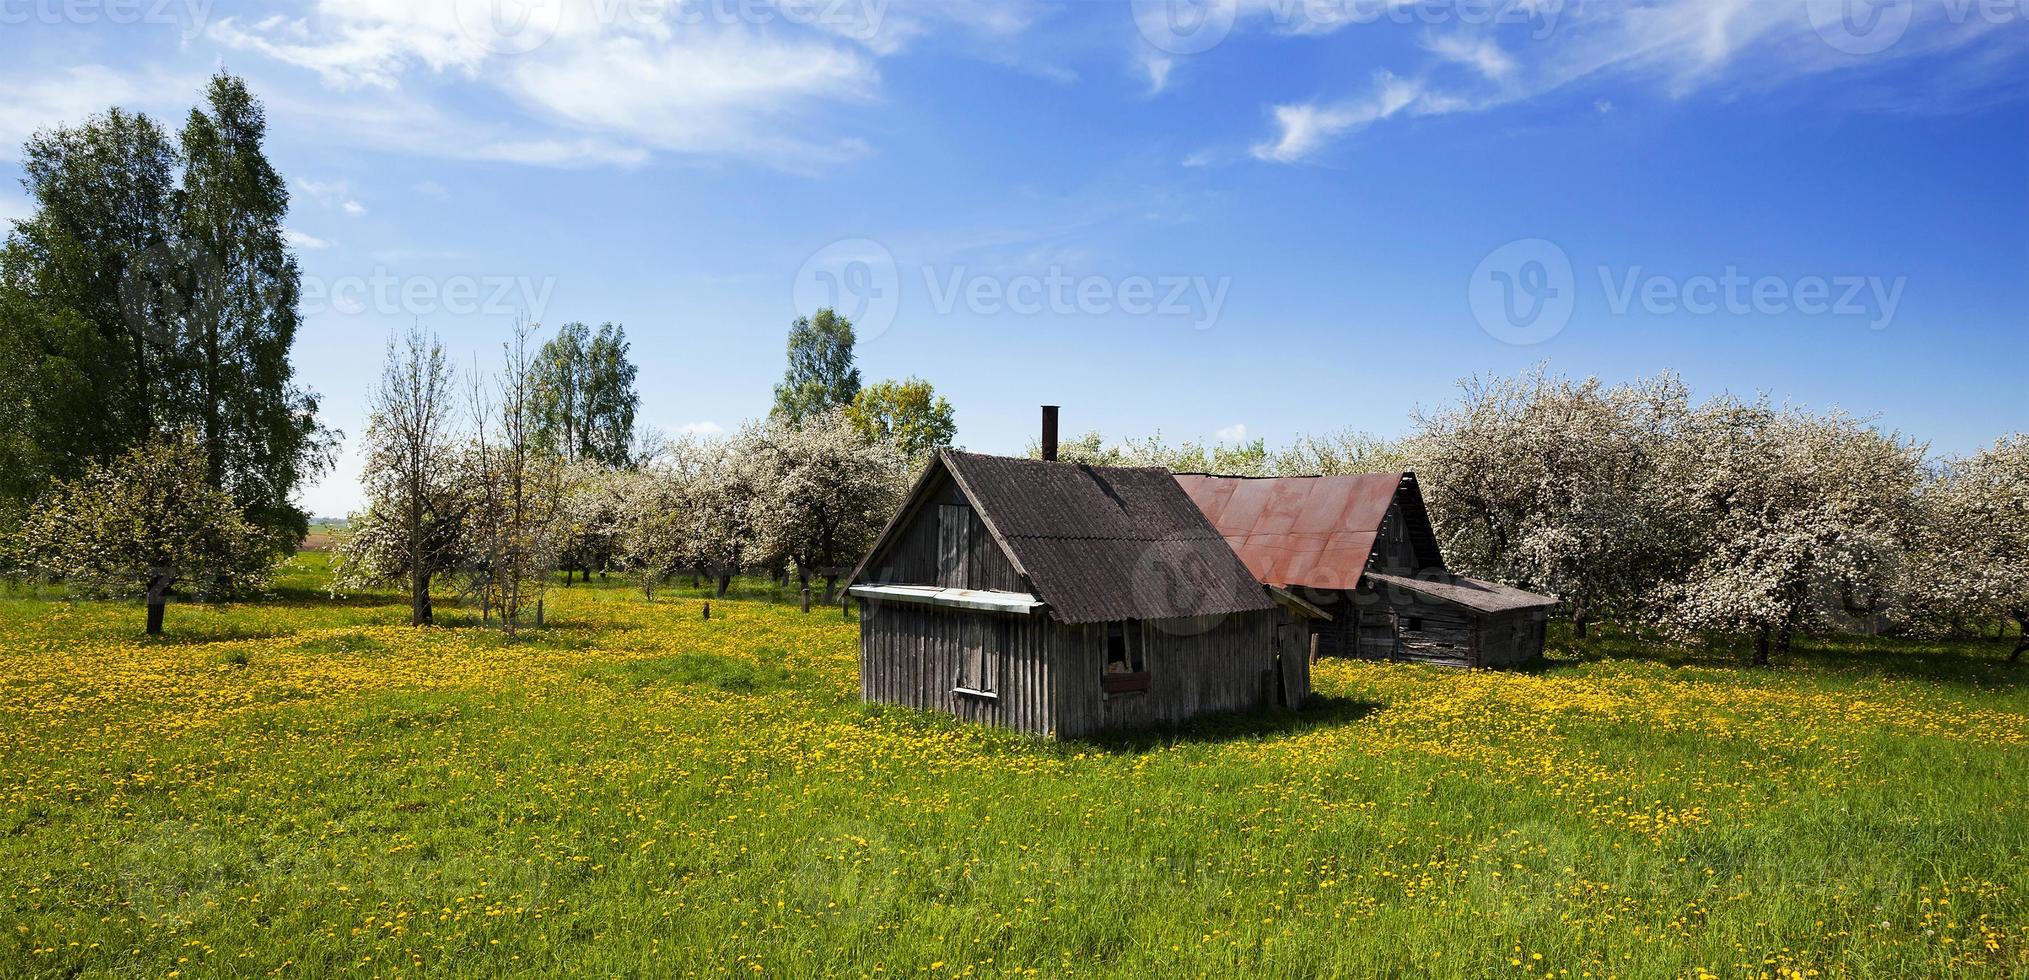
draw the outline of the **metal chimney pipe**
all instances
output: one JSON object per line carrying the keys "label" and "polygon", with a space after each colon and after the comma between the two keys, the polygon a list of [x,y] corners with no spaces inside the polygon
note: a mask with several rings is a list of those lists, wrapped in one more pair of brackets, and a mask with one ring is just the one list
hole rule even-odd
{"label": "metal chimney pipe", "polygon": [[1059,406],[1051,405],[1042,406],[1041,458],[1046,461],[1055,461],[1058,457],[1058,430]]}

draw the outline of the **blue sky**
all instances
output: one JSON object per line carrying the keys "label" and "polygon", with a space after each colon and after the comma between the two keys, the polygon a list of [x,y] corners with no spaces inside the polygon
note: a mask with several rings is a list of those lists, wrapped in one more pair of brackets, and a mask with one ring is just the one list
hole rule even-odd
{"label": "blue sky", "polygon": [[[625,324],[641,369],[642,422],[668,431],[729,429],[766,411],[790,319],[829,298],[860,314],[867,379],[922,375],[952,399],[966,447],[1013,453],[1033,436],[1036,404],[1062,403],[1067,429],[1191,439],[1289,436],[1350,426],[1395,435],[1464,376],[1532,367],[1619,379],[1673,368],[1701,393],[1758,391],[1869,415],[1953,453],[1970,450],[2029,419],[2029,22],[2016,0],[1662,0],[1397,4],[1374,0],[1063,1],[799,0],[783,7],[738,0],[341,0],[258,6],[196,0],[0,0],[0,217],[24,216],[17,148],[29,131],[118,104],[175,120],[219,66],[244,75],[270,108],[272,157],[295,186],[290,220],[310,296],[296,362],[335,425],[354,436],[387,333],[419,318],[466,361],[492,366],[513,315]],[[304,501],[320,515],[352,506],[357,465],[350,454]]]}

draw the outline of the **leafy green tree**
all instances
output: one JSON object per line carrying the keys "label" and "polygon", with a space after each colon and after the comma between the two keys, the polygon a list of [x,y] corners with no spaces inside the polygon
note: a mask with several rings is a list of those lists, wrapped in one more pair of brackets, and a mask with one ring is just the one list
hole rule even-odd
{"label": "leafy green tree", "polygon": [[783,381],[774,388],[775,404],[772,415],[795,421],[827,412],[842,410],[851,405],[861,389],[861,376],[855,364],[853,327],[850,320],[824,307],[810,317],[800,317],[793,323],[788,342],[788,365]]}
{"label": "leafy green tree", "polygon": [[594,332],[581,322],[563,325],[557,336],[543,344],[535,357],[535,411],[538,441],[544,449],[573,461],[589,461],[613,467],[630,466],[639,396],[635,388],[637,369],[629,358],[630,347],[622,327],[605,323]]}
{"label": "leafy green tree", "polygon": [[220,73],[207,86],[206,106],[191,111],[182,133],[183,183],[175,198],[178,245],[173,273],[180,284],[180,330],[170,357],[172,365],[159,424],[194,426],[203,438],[211,482],[231,494],[280,549],[291,546],[307,531],[307,517],[290,500],[301,483],[328,465],[333,439],[316,423],[317,397],[295,385],[289,356],[299,325],[300,271],[284,240],[282,223],[288,207],[286,183],[267,160],[263,148],[266,126],[264,109],[239,78]]}
{"label": "leafy green tree", "polygon": [[206,453],[192,435],[154,439],[104,464],[89,464],[77,480],[57,483],[41,498],[23,530],[23,551],[36,567],[62,577],[71,587],[87,594],[144,597],[147,608],[147,633],[160,635],[168,596],[179,585],[197,596],[228,594],[261,583],[272,567],[272,554],[259,530],[247,522],[232,497],[209,484]]}
{"label": "leafy green tree", "polygon": [[235,499],[277,551],[292,546],[307,528],[307,517],[290,502],[295,489],[329,463],[334,440],[316,421],[317,400],[294,384],[289,354],[298,327],[299,273],[282,237],[287,187],[264,156],[265,114],[239,79],[222,74],[210,81],[204,106],[192,112],[175,146],[153,120],[114,109],[77,127],[39,132],[24,148],[24,183],[35,203],[35,215],[17,225],[0,257],[0,405],[0,492],[17,511],[52,478],[67,479],[163,432],[194,431],[204,449],[208,479]]}
{"label": "leafy green tree", "polygon": [[69,479],[141,440],[154,428],[153,397],[170,326],[166,273],[173,234],[171,202],[177,151],[154,120],[115,108],[78,126],[39,131],[23,147],[23,184],[35,207],[34,215],[14,226],[0,255],[0,437],[0,492],[17,510],[54,479]]}
{"label": "leafy green tree", "polygon": [[935,394],[933,385],[919,378],[911,377],[905,380],[886,380],[861,389],[845,411],[846,418],[866,437],[891,443],[913,463],[920,463],[936,450],[951,445],[956,430],[953,409],[947,400]]}

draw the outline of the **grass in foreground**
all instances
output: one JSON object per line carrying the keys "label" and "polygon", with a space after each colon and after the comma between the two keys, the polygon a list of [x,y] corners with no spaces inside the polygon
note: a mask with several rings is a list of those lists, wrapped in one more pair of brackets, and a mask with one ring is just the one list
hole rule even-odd
{"label": "grass in foreground", "polygon": [[143,642],[138,609],[13,593],[0,615],[0,975],[704,974],[817,976],[1306,975],[1516,976],[2002,976],[2029,971],[2029,695],[1989,645],[1836,644],[1767,671],[1623,639],[1561,649],[1536,673],[1463,673],[1405,665],[1329,662],[1316,669],[1320,701],[1302,714],[1225,718],[1188,730],[1058,746],[857,702],[853,625],[831,610],[805,616],[756,585],[701,620],[695,594],[665,593],[653,604],[617,583],[553,590],[551,628],[519,644],[467,625],[408,631],[397,597],[322,595],[321,555],[303,555],[267,604],[171,608],[166,641]]}

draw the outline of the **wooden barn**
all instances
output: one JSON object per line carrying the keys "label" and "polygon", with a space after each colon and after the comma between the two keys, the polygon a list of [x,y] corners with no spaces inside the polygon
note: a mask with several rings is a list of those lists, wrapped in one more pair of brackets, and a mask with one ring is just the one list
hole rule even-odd
{"label": "wooden barn", "polygon": [[[1297,707],[1309,693],[1307,609],[1260,584],[1167,471],[976,455],[946,450],[932,462],[850,581],[849,594],[860,602],[862,698],[944,712],[969,720],[1062,739],[1275,704]],[[1045,456],[1052,455],[1054,439],[1045,434]]]}
{"label": "wooden barn", "polygon": [[1547,613],[1557,599],[1448,573],[1413,473],[1380,473],[1337,476],[1260,478],[1183,474],[1177,480],[1261,583],[1288,590],[1331,615],[1311,622],[1319,655],[1401,659],[1471,667],[1509,666],[1533,660],[1542,653]]}

